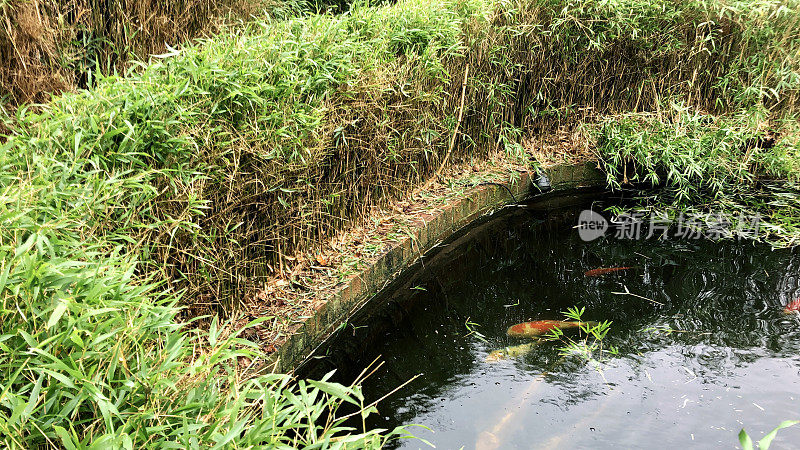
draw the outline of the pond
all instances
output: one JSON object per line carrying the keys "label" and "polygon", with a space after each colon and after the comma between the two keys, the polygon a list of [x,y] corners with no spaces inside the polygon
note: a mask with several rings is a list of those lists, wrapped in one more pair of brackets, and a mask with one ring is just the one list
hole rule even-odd
{"label": "pond", "polygon": [[[319,375],[336,367],[339,381],[350,381],[376,358],[385,363],[363,384],[368,401],[380,398],[420,373],[416,378],[381,402],[368,425],[388,428],[402,424],[420,424],[412,432],[440,448],[605,448],[680,445],[692,448],[736,447],[738,430],[744,428],[756,439],[787,419],[800,419],[800,315],[783,313],[783,307],[800,296],[800,251],[774,249],[750,242],[667,239],[616,239],[612,236],[585,243],[575,229],[577,214],[588,205],[600,211],[604,204],[579,197],[505,211],[456,238],[383,293],[324,345],[300,373]],[[565,320],[563,312],[572,307],[584,308],[584,320],[612,322],[608,331],[599,348],[590,354],[565,353],[567,337],[583,343],[582,334],[566,332],[563,340],[538,342],[522,354],[497,361],[486,361],[494,350],[534,341],[509,337],[505,330],[516,323],[546,319]],[[799,426],[781,430],[772,447],[777,448],[800,442]],[[585,272],[602,267],[630,267],[598,276],[587,276]],[[408,439],[400,445],[405,448],[427,448],[423,442]]]}

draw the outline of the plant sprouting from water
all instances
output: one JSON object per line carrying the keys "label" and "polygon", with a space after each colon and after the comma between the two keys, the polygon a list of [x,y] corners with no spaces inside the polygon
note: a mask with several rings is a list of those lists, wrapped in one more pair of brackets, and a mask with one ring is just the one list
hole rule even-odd
{"label": "plant sprouting from water", "polygon": [[489,343],[485,336],[481,333],[477,331],[477,328],[480,327],[480,324],[473,322],[468,317],[465,322],[465,326],[468,332],[465,336],[466,337],[473,335],[479,340],[485,343]]}
{"label": "plant sprouting from water", "polygon": [[547,335],[546,339],[560,342],[559,353],[564,357],[577,356],[593,364],[599,371],[599,363],[609,355],[618,355],[618,349],[613,346],[605,346],[603,342],[611,326],[612,321],[592,322],[584,321],[585,307],[571,307],[562,313],[566,318],[579,323],[580,337],[576,338],[566,334],[562,328],[555,328]]}
{"label": "plant sprouting from water", "polygon": [[[779,430],[798,424],[800,420],[786,420],[780,424],[766,435],[765,437],[758,441],[757,448],[761,450],[767,450],[776,436]],[[743,450],[753,450],[756,448],[751,438],[743,428],[739,433],[738,438]]]}

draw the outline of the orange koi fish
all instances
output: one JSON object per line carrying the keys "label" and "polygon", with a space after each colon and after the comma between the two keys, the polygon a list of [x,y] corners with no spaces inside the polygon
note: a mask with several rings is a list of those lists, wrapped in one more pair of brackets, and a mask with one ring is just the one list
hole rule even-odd
{"label": "orange koi fish", "polygon": [[794,312],[799,312],[800,310],[800,298],[798,298],[798,299],[792,302],[785,306],[784,310],[783,310],[785,314],[790,314]]}
{"label": "orange koi fish", "polygon": [[599,268],[590,270],[585,272],[585,276],[593,277],[615,272],[619,271],[632,269],[632,267],[626,267]]}
{"label": "orange koi fish", "polygon": [[507,330],[507,335],[511,337],[537,337],[545,334],[557,328],[561,329],[574,328],[579,328],[581,325],[588,326],[594,325],[590,322],[578,322],[551,320],[541,320],[539,321],[527,322],[514,325]]}

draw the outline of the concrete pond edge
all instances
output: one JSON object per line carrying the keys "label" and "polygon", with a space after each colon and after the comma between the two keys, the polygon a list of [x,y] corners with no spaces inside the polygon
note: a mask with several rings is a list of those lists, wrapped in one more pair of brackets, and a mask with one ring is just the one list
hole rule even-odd
{"label": "concrete pond edge", "polygon": [[606,176],[597,168],[595,162],[576,165],[560,165],[544,169],[537,173],[526,172],[510,182],[481,184],[470,190],[464,195],[451,201],[391,248],[332,295],[270,358],[270,367],[277,372],[291,371],[312,355],[318,347],[372,299],[421,259],[436,250],[439,245],[458,232],[469,227],[475,222],[510,205],[531,200],[540,195],[588,187],[600,188],[606,186]]}

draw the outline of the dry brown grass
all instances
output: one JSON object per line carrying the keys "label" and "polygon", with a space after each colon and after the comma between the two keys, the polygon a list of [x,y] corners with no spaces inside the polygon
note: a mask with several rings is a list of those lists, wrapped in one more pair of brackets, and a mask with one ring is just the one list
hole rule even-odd
{"label": "dry brown grass", "polygon": [[0,60],[4,61],[0,69],[0,102],[5,95],[10,106],[34,102],[45,102],[54,94],[87,86],[89,71],[108,73],[123,70],[132,57],[145,60],[149,55],[164,53],[167,45],[176,46],[207,34],[217,31],[227,18],[245,18],[267,4],[265,1],[249,0],[6,0],[0,2]]}

